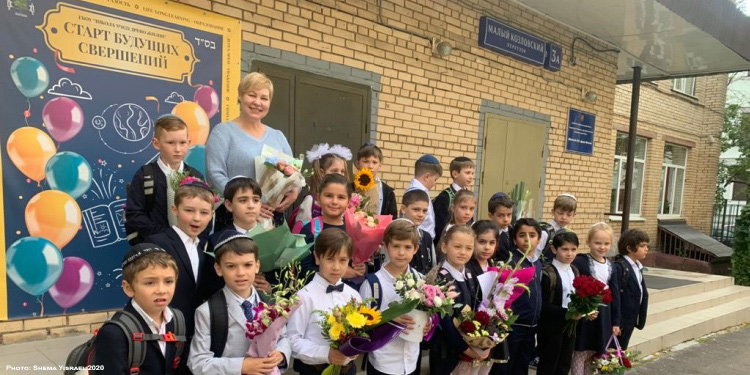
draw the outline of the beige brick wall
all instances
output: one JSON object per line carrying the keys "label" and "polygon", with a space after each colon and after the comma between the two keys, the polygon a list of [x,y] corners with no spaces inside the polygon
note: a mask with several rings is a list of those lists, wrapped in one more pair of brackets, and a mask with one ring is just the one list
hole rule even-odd
{"label": "beige brick wall", "polygon": [[[666,141],[672,138],[694,143],[694,147],[689,148],[683,197],[682,215],[690,225],[709,235],[720,150],[720,136],[723,123],[723,111],[726,94],[727,75],[697,77],[694,97],[689,96],[673,91],[671,81],[660,81],[642,84],[639,109],[638,128],[649,136],[641,214],[645,221],[631,223],[631,227],[639,228],[648,232],[653,242],[657,232],[660,187],[662,172],[663,152]],[[632,85],[618,85],[615,98],[614,119],[615,126],[628,126]],[[715,141],[712,145],[709,141],[709,136],[713,136]],[[618,231],[619,223],[612,223]]]}
{"label": "beige brick wall", "polygon": [[50,317],[42,317],[18,320],[4,321],[0,322],[0,344],[11,344],[21,342],[74,335],[89,334],[100,328],[101,324],[110,317],[116,311],[103,311],[99,312],[74,314]]}
{"label": "beige brick wall", "polygon": [[[572,39],[583,35],[507,0],[495,1],[469,0],[460,4],[454,1],[400,0],[382,2],[382,22],[378,22],[377,0],[301,2],[295,0],[203,1],[187,0],[183,2],[243,20],[243,40],[380,74],[382,86],[378,101],[377,140],[386,157],[382,175],[401,195],[412,177],[414,160],[423,153],[436,153],[446,169],[452,157],[465,155],[475,159],[479,128],[479,109],[482,99],[550,115],[551,121],[544,208],[546,220],[554,198],[564,191],[579,196],[580,207],[574,228],[582,230],[603,217],[608,208],[613,149],[612,116],[615,91],[616,55],[593,52],[584,46],[577,49],[578,65],[572,68],[565,60],[561,72],[553,73],[478,47],[478,22],[482,14],[489,14],[513,26],[563,46],[563,57],[568,58]],[[568,110],[571,106],[597,115],[595,152],[593,156],[582,156],[563,152]],[[446,59],[432,56],[429,41],[411,34],[448,39],[454,46],[454,53]],[[596,90],[600,98],[592,105],[579,99],[583,88]],[[444,176],[435,190],[443,189],[451,181]],[[589,38],[594,45],[604,46]]]}

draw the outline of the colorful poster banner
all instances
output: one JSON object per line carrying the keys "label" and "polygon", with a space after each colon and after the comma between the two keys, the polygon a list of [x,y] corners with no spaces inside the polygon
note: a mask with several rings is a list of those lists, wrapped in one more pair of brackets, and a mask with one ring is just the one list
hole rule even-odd
{"label": "colorful poster banner", "polygon": [[0,10],[0,89],[3,93],[0,116],[0,320],[119,308],[124,304],[120,261],[128,247],[124,227],[125,188],[139,167],[156,159],[158,153],[152,146],[155,120],[162,114],[179,113],[188,124],[192,144],[187,157],[195,168],[203,169],[205,141],[212,126],[238,115],[236,92],[240,77],[241,21],[182,4],[152,0],[126,1],[104,0],[13,0]]}

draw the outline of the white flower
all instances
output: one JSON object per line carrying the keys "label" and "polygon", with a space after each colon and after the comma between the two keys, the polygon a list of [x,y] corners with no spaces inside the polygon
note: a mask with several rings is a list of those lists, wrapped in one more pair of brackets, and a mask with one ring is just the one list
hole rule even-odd
{"label": "white flower", "polygon": [[415,286],[415,282],[413,278],[408,278],[406,282],[407,287],[411,288]]}
{"label": "white flower", "polygon": [[435,296],[433,300],[435,307],[441,307],[443,303],[443,301],[440,297],[436,296]]}
{"label": "white flower", "polygon": [[395,284],[395,289],[398,290],[402,290],[404,287],[404,282],[401,280],[397,280]]}
{"label": "white flower", "polygon": [[426,282],[422,279],[421,279],[417,281],[416,284],[417,287],[420,288],[424,285],[425,285]]}
{"label": "white flower", "polygon": [[419,300],[421,296],[420,297],[420,293],[416,290],[412,289],[405,293],[405,297],[410,300]]}

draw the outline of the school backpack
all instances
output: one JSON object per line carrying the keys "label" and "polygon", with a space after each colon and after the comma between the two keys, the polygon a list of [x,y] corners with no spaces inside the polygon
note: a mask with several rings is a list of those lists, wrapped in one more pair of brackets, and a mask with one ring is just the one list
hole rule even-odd
{"label": "school backpack", "polygon": [[621,265],[623,270],[619,286],[619,292],[622,293],[629,280],[630,275],[631,271],[630,272],[631,268],[628,263],[622,255],[618,255],[614,257],[613,262]]}
{"label": "school backpack", "polygon": [[[214,354],[214,358],[218,358],[222,356],[227,341],[229,321],[227,303],[223,290],[219,290],[212,295],[208,300],[208,304],[210,319],[210,349]],[[263,293],[259,293],[260,302],[267,303]]]}
{"label": "school backpack", "polygon": [[544,264],[551,263],[554,256],[551,250],[552,241],[555,235],[562,232],[566,231],[566,228],[561,228],[556,231],[554,227],[550,224],[545,222],[539,222],[540,226],[542,230],[548,234],[547,241],[544,245],[544,248],[541,254],[540,258]]}
{"label": "school backpack", "polygon": [[[164,335],[145,333],[136,316],[126,311],[118,311],[102,325],[111,324],[118,326],[127,338],[129,349],[128,353],[129,375],[138,375],[140,367],[145,359],[148,341],[158,341],[175,342],[176,349],[174,363],[175,368],[179,362],[186,338],[186,326],[183,314],[178,309],[171,309],[174,323],[174,332],[169,332]],[[76,347],[71,351],[66,360],[65,365],[64,375],[73,375],[80,370],[86,370],[88,366],[95,362],[97,329],[92,338]]]}
{"label": "school backpack", "polygon": [[[375,309],[379,309],[382,303],[383,294],[379,279],[375,273],[370,273],[364,276],[369,285],[372,292],[373,297],[375,300],[375,304],[371,307]],[[417,271],[410,267],[409,269],[416,281],[422,278],[420,274]]]}
{"label": "school backpack", "polygon": [[[145,203],[147,208],[153,207],[155,200],[154,190],[155,186],[155,176],[153,164],[149,163],[142,166],[141,169],[143,172],[143,182],[142,187],[145,198]],[[128,235],[128,241],[131,246],[133,246],[143,241],[143,238],[135,232]],[[129,191],[130,182],[126,184],[126,192]]]}
{"label": "school backpack", "polygon": [[[543,271],[543,275],[545,275],[549,278],[550,282],[550,293],[549,298],[547,302],[551,304],[554,303],[557,283],[558,281],[557,273],[553,265],[550,263],[544,266]],[[577,268],[571,265],[571,270],[572,268],[574,274],[574,278],[579,276],[580,274]]]}

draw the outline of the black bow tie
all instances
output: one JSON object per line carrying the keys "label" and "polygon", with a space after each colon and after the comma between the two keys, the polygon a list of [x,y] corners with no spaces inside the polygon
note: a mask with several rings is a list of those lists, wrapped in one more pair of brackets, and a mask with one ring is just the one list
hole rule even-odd
{"label": "black bow tie", "polygon": [[335,291],[339,292],[343,292],[344,286],[344,284],[342,283],[338,285],[328,285],[326,291],[326,293],[330,293]]}

